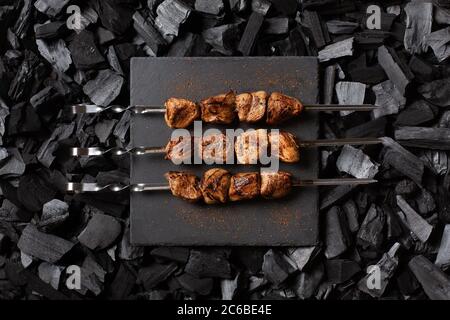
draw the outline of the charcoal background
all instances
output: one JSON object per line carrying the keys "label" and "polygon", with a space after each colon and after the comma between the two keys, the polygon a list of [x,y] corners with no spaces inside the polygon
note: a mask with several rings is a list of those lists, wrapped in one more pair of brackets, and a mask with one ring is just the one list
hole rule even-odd
{"label": "charcoal background", "polygon": [[[378,1],[382,11],[382,30],[366,30],[366,6],[377,2],[337,0],[272,1],[256,0],[183,1],[138,0],[79,1],[71,0],[0,0],[0,183],[2,204],[0,208],[0,299],[143,299],[147,300],[170,299],[407,299],[449,299],[450,283],[448,276],[450,229],[444,226],[450,222],[450,210],[447,148],[450,124],[448,79],[450,70],[446,58],[440,62],[433,49],[411,55],[404,47],[407,1]],[[325,112],[321,116],[322,138],[389,136],[383,145],[359,147],[372,163],[378,164],[377,185],[355,188],[321,189],[321,244],[313,248],[216,248],[132,247],[129,241],[129,194],[67,195],[64,191],[65,182],[129,183],[129,159],[127,155],[78,159],[68,156],[67,149],[74,146],[126,147],[129,143],[129,114],[72,115],[68,107],[80,102],[129,105],[129,62],[132,57],[159,56],[317,56],[324,46],[354,37],[353,54],[321,63],[322,93],[334,91],[336,81],[355,81],[367,84],[364,103],[376,103],[372,87],[389,79],[396,84],[408,82],[401,108],[373,121],[369,113],[353,113],[346,116]],[[322,149],[322,178],[350,176],[336,167],[343,148]],[[367,267],[378,262],[384,274],[382,292],[370,293],[363,287]],[[445,29],[450,22],[450,1],[435,0],[432,32]],[[402,148],[394,141],[401,126],[435,128],[422,140],[407,136]],[[82,30],[68,30],[65,24],[70,17],[65,10],[70,4],[82,7]],[[82,286],[81,290],[68,290],[66,269],[72,265],[81,266]],[[395,58],[382,67],[378,60],[379,48],[386,45]],[[335,79],[324,77],[330,66],[336,66]],[[397,242],[399,246],[393,258],[385,255]],[[400,220],[402,210],[411,213],[407,222]],[[401,73],[393,75],[387,70],[399,65]],[[333,20],[353,22],[344,26],[335,24]],[[411,210],[397,199],[404,198]],[[442,33],[443,43],[450,40]],[[51,21],[50,26],[36,26]],[[433,265],[438,255],[440,264]],[[331,101],[338,102],[334,93]]]}

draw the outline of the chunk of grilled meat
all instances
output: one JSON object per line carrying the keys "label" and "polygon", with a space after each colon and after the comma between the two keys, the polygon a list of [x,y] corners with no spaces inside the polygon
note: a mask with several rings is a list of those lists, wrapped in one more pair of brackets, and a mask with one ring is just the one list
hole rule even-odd
{"label": "chunk of grilled meat", "polygon": [[240,94],[236,96],[236,109],[238,113],[239,120],[242,122],[254,123],[259,121],[263,119],[266,111],[267,101],[268,96],[267,92],[263,91],[256,91],[258,92]]}
{"label": "chunk of grilled meat", "polygon": [[240,173],[236,174],[231,177],[229,192],[229,199],[232,201],[237,201],[254,199],[260,195],[260,174],[255,172],[253,173]]}
{"label": "chunk of grilled meat", "polygon": [[261,160],[263,155],[268,156],[268,137],[266,129],[259,129],[257,130],[251,130],[243,133],[236,138],[235,147],[236,156],[240,164],[256,164],[260,158]]}
{"label": "chunk of grilled meat", "polygon": [[275,92],[270,95],[268,102],[267,113],[267,118],[266,122],[270,125],[274,125],[279,124],[292,118],[297,116],[301,113],[303,109],[303,105],[298,99],[276,92]]}
{"label": "chunk of grilled meat", "polygon": [[235,103],[236,97],[235,93],[231,91],[230,93],[224,94],[219,95],[205,99],[200,102],[201,110],[201,117],[204,122],[219,124],[230,124],[234,121],[235,117]]}
{"label": "chunk of grilled meat", "polygon": [[165,152],[166,154],[165,159],[170,160],[175,164],[182,164],[180,163],[190,164],[192,159],[192,154],[193,140],[191,137],[182,136],[174,138],[169,141],[165,148]]}
{"label": "chunk of grilled meat", "polygon": [[204,173],[201,183],[201,189],[205,203],[207,204],[226,203],[228,199],[228,193],[230,185],[231,175],[227,170],[222,169],[218,168],[214,168],[209,170]]}
{"label": "chunk of grilled meat", "polygon": [[200,186],[200,182],[197,176],[188,173],[171,171],[165,174],[166,179],[168,180],[171,191],[173,195],[187,201],[192,202],[196,202],[202,199],[202,194]]}
{"label": "chunk of grilled meat", "polygon": [[272,155],[277,156],[282,162],[289,163],[296,163],[300,161],[300,150],[295,136],[288,132],[282,131],[278,132],[269,132],[269,141],[271,148]]}
{"label": "chunk of grilled meat", "polygon": [[201,159],[207,164],[222,164],[227,162],[228,155],[230,156],[230,160],[233,159],[233,144],[227,139],[226,135],[221,133],[217,134],[208,134],[203,137],[199,146],[198,154]]}
{"label": "chunk of grilled meat", "polygon": [[169,98],[165,103],[166,112],[165,115],[165,120],[168,126],[172,128],[186,128],[191,125],[194,121],[200,117],[200,110],[199,106],[195,103],[191,101],[185,99],[173,98]]}
{"label": "chunk of grilled meat", "polygon": [[286,197],[291,191],[292,187],[292,175],[289,173],[280,171],[278,172],[261,172],[261,196],[267,199],[278,199]]}

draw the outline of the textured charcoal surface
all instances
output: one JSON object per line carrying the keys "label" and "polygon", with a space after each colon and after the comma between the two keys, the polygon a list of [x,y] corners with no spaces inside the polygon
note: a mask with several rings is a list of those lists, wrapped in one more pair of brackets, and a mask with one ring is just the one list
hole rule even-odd
{"label": "textured charcoal surface", "polygon": [[[361,299],[450,300],[450,181],[449,177],[450,107],[450,6],[447,0],[421,1],[394,0],[377,2],[381,7],[381,30],[366,29],[366,1],[338,0],[271,1],[267,0],[113,0],[106,1],[44,0],[2,1],[0,11],[0,299],[30,300],[99,299],[180,299]],[[320,62],[322,104],[373,103],[381,107],[372,113],[321,113],[322,138],[363,137],[383,137],[383,144],[376,146],[348,146],[322,149],[321,178],[374,177],[379,184],[362,187],[343,186],[320,189],[320,242],[308,247],[142,247],[131,244],[128,192],[71,195],[64,192],[66,181],[129,183],[130,162],[128,156],[102,156],[88,159],[70,157],[66,148],[77,146],[126,147],[130,145],[130,114],[71,115],[66,108],[80,102],[104,105],[128,105],[130,101],[130,60],[135,57],[246,56],[317,56]],[[82,268],[81,290],[69,290],[65,285],[68,267],[75,264]],[[79,25],[65,10],[69,5],[81,5]],[[376,273],[380,273],[380,286],[376,289],[368,283]]]}

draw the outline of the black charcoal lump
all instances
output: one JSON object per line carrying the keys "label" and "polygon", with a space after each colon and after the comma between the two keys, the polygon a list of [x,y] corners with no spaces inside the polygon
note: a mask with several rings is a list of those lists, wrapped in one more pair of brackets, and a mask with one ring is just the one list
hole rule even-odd
{"label": "black charcoal lump", "polygon": [[96,78],[87,82],[83,88],[84,93],[90,98],[92,102],[98,105],[103,106],[108,106],[111,102],[115,100],[122,90],[122,86],[124,82],[124,78],[115,72],[111,70],[107,69],[108,70],[101,70],[98,74]]}
{"label": "black charcoal lump", "polygon": [[371,179],[378,173],[378,169],[379,165],[372,162],[370,158],[359,149],[346,144],[343,148],[339,157],[337,160],[336,166],[339,171],[348,173],[356,178],[367,178]]}
{"label": "black charcoal lump", "polygon": [[114,218],[108,215],[98,213],[94,214],[83,231],[78,235],[79,242],[88,248],[92,250],[101,250],[110,247],[117,238],[121,232],[122,228],[120,223]]}
{"label": "black charcoal lump", "polygon": [[69,2],[69,0],[37,0],[34,4],[35,8],[39,11],[49,16],[54,17],[61,12],[61,11]]}
{"label": "black charcoal lump", "polygon": [[442,62],[446,60],[450,57],[450,27],[448,28],[442,29],[434,32],[428,35],[426,39],[427,43],[432,49],[439,62]]}
{"label": "black charcoal lump", "polygon": [[43,208],[42,215],[38,224],[38,228],[44,231],[48,231],[54,228],[59,226],[66,221],[69,216],[69,205],[65,202],[58,199],[54,199],[44,204]]}
{"label": "black charcoal lump", "polygon": [[433,4],[419,1],[413,1],[406,4],[405,11],[407,15],[406,28],[404,42],[405,49],[412,54],[420,54],[426,52],[428,47],[426,39],[431,32],[433,17]]}
{"label": "black charcoal lump", "polygon": [[348,38],[348,39],[337,42],[329,45],[324,48],[320,51],[319,52],[318,58],[320,62],[325,62],[334,59],[347,56],[352,56],[353,54],[353,50],[354,38]]}
{"label": "black charcoal lump", "polygon": [[155,26],[168,42],[172,41],[174,37],[178,36],[180,27],[188,18],[191,12],[191,8],[185,4],[181,1],[177,0],[166,0],[158,6],[156,11],[157,15],[155,22]]}

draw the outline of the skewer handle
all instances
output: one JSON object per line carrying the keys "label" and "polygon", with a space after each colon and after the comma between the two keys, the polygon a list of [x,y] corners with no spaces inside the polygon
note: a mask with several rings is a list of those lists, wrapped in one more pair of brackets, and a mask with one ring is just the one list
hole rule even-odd
{"label": "skewer handle", "polygon": [[115,155],[132,154],[136,155],[155,154],[165,154],[165,148],[161,147],[138,147],[130,149],[118,148],[104,149],[96,147],[91,147],[89,148],[71,148],[71,156],[83,157],[88,156],[97,156],[109,154]]}

